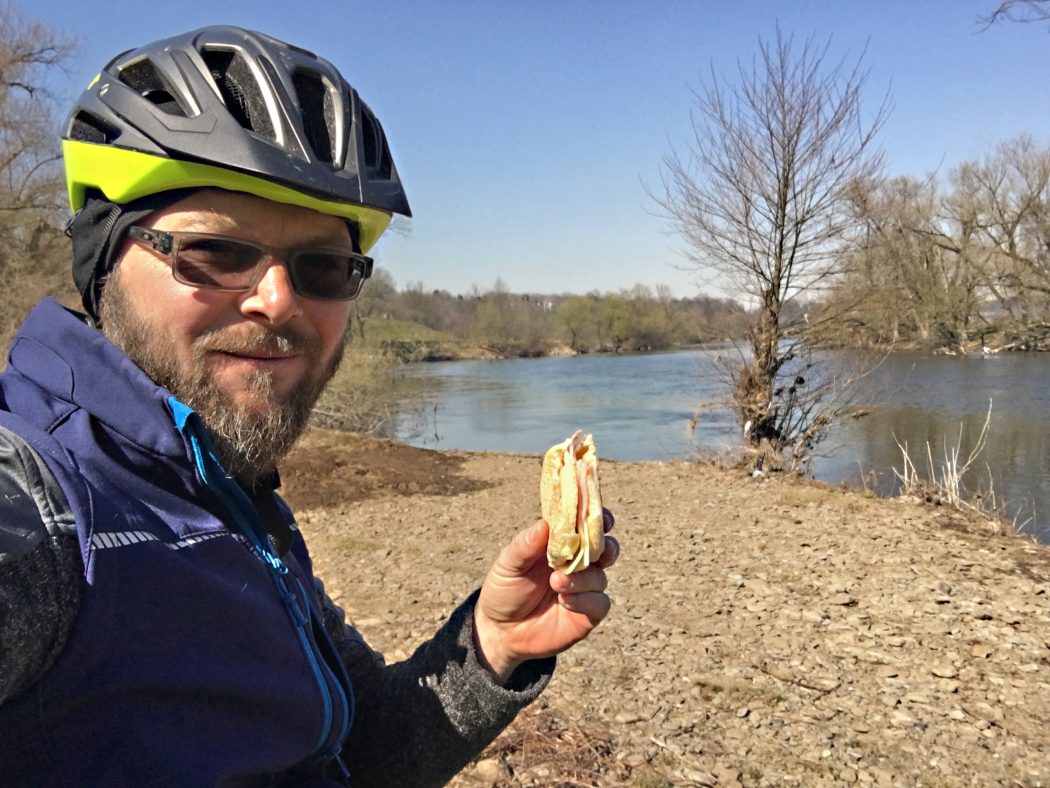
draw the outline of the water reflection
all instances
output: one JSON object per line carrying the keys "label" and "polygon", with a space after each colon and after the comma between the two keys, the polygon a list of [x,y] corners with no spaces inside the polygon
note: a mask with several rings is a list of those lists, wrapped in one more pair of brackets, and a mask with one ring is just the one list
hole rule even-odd
{"label": "water reflection", "polygon": [[[413,444],[432,447],[539,453],[556,440],[579,427],[595,432],[601,454],[615,460],[658,460],[690,456],[698,449],[718,453],[737,443],[739,427],[722,401],[724,389],[716,359],[721,351],[707,351],[429,364],[407,367],[404,374],[427,379],[431,390],[422,426],[408,415],[393,422],[392,434]],[[920,473],[927,470],[926,445],[929,441],[936,468],[944,462],[945,439],[949,448],[959,444],[963,460],[980,432],[991,397],[993,404],[987,444],[968,479],[970,489],[992,490],[1008,511],[1044,541],[1050,541],[1050,427],[1041,417],[1050,410],[1050,358],[1037,354],[1009,354],[972,358],[949,358],[899,352],[887,357],[863,384],[874,407],[870,415],[837,426],[812,463],[815,476],[826,481],[868,485],[881,494],[894,494],[898,485],[892,469],[903,465],[896,439],[905,444]],[[843,366],[855,365],[855,355],[844,353],[827,356]],[[694,413],[697,419],[695,433],[688,429]]]}
{"label": "water reflection", "polygon": [[689,423],[699,403],[721,396],[711,351],[691,351],[683,353],[553,358],[419,365],[407,368],[405,374],[427,378],[437,410],[426,427],[413,437],[410,421],[395,421],[392,434],[413,443],[432,447],[540,453],[561,436],[581,427],[596,433],[602,455],[616,460],[665,459],[686,456],[695,451],[695,440],[708,448],[727,445],[735,429],[729,410],[714,408],[703,413],[695,436],[689,434]]}

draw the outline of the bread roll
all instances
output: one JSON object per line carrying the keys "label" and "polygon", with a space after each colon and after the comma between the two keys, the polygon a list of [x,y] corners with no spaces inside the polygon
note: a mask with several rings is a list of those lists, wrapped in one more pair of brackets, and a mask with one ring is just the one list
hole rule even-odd
{"label": "bread roll", "polygon": [[577,431],[573,436],[549,449],[544,456],[540,486],[542,515],[549,525],[547,556],[549,565],[568,574],[586,568],[600,557],[604,548],[604,526],[595,447],[591,434],[580,439],[581,431]]}

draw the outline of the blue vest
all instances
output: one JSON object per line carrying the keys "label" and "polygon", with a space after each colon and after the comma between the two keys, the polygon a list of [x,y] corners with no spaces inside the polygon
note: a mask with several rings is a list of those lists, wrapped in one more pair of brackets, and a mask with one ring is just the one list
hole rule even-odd
{"label": "blue vest", "polygon": [[11,347],[8,367],[0,377],[0,424],[22,436],[43,458],[62,487],[74,516],[84,567],[80,612],[67,644],[50,671],[26,693],[0,707],[0,785],[179,786],[333,785],[324,775],[345,774],[338,755],[352,719],[353,705],[350,683],[321,622],[308,553],[285,504],[276,500],[293,534],[293,547],[282,557],[275,555],[250,497],[222,473],[198,416],[153,382],[97,331],[55,302],[47,299],[31,314]]}

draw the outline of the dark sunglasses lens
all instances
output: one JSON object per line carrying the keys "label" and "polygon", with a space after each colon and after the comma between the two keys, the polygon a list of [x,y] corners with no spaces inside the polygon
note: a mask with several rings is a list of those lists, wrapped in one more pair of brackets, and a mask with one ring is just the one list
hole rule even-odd
{"label": "dark sunglasses lens", "polygon": [[256,247],[233,240],[216,238],[187,238],[180,243],[175,258],[176,272],[184,281],[194,285],[206,287],[236,289],[249,286],[256,266],[262,254]]}
{"label": "dark sunglasses lens", "polygon": [[298,293],[306,297],[321,299],[342,300],[354,298],[359,292],[364,280],[364,263],[356,258],[325,252],[301,252],[295,256],[290,268],[293,286]]}

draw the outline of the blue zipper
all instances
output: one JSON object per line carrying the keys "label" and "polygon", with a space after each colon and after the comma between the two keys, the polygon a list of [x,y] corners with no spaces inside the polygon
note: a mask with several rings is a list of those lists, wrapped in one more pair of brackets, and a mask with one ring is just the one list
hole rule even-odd
{"label": "blue zipper", "polygon": [[[298,638],[309,663],[322,698],[323,708],[323,726],[315,750],[320,752],[331,735],[333,727],[333,703],[316,647],[305,630],[311,621],[307,597],[298,578],[296,584],[307,608],[304,613],[298,601],[285,582],[285,576],[290,573],[287,564],[270,550],[261,526],[257,524],[254,508],[246,493],[226,475],[206,435],[191,419],[195,412],[172,395],[168,400],[176,425],[190,441],[197,469],[206,486],[216,494],[233,516],[239,528],[262,559],[296,630]],[[349,701],[339,682],[333,675],[333,683],[343,700],[343,713],[339,736],[334,740],[330,752],[323,753],[339,759],[339,769],[346,770],[338,754],[349,730]]]}
{"label": "blue zipper", "polygon": [[[334,669],[323,658],[318,661],[315,656],[315,662],[320,670],[325,671],[331,678],[331,682],[343,699],[341,720],[339,726],[339,734],[335,740],[333,754],[337,756],[341,749],[340,745],[347,737],[350,725],[351,705],[348,697],[342,686],[342,682],[335,674]],[[300,580],[296,577],[296,583],[302,598],[306,599],[306,592]],[[332,653],[336,653],[334,646],[329,639],[329,646]],[[316,654],[315,646],[311,643],[311,654]]]}

